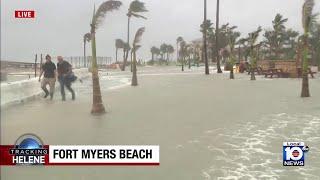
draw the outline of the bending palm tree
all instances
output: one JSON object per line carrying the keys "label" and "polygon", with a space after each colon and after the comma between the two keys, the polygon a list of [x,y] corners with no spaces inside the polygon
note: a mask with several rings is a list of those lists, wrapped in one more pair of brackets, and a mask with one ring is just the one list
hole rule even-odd
{"label": "bending palm tree", "polygon": [[[128,10],[127,17],[128,15],[127,38],[127,43],[130,44],[130,21],[132,16],[138,18],[140,18],[147,19],[147,18],[141,15],[138,14],[141,13],[146,12],[148,11],[145,6],[144,2],[140,2],[139,0],[134,0],[133,3],[132,1]],[[124,64],[122,67],[122,71],[125,71],[125,67],[127,62],[129,51],[130,50],[128,50],[125,57]]]}
{"label": "bending palm tree", "polygon": [[123,4],[119,1],[110,0],[101,4],[96,13],[94,8],[94,13],[92,18],[91,27],[91,33],[92,53],[92,69],[93,99],[93,103],[91,113],[94,114],[100,114],[105,113],[105,109],[103,103],[102,104],[102,99],[99,80],[97,63],[96,52],[96,40],[95,36],[96,30],[101,24],[104,19],[107,12],[111,12],[111,11],[119,9],[119,7]]}
{"label": "bending palm tree", "polygon": [[308,60],[308,53],[309,55],[308,48],[308,41],[310,30],[310,28],[312,24],[312,20],[315,16],[312,13],[314,5],[314,0],[305,0],[305,2],[303,6],[302,18],[302,22],[304,31],[303,40],[303,50],[302,77],[302,88],[301,97],[310,97],[309,87],[308,70],[309,63]]}
{"label": "bending palm tree", "polygon": [[132,82],[132,86],[137,86],[138,84],[137,76],[136,57],[136,51],[142,46],[137,44],[141,41],[141,37],[145,30],[145,28],[143,27],[139,29],[138,29],[137,33],[136,31],[135,39],[134,39],[132,52],[133,54],[133,71]]}
{"label": "bending palm tree", "polygon": [[91,41],[91,34],[90,33],[86,33],[83,38],[84,46],[84,66],[85,68],[87,64],[86,60],[87,62],[86,57],[86,43]]}
{"label": "bending palm tree", "polygon": [[116,62],[118,62],[118,49],[120,49],[124,48],[124,44],[125,44],[123,40],[119,39],[116,39],[115,43],[116,51]]}

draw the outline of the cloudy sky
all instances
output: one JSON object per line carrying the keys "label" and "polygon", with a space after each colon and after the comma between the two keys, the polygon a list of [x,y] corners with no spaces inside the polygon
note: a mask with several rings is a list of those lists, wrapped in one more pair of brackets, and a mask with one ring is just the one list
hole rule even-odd
{"label": "cloudy sky", "polygon": [[[89,24],[91,19],[94,3],[97,6],[105,0],[29,0],[25,1],[17,0],[1,0],[1,60],[32,61],[35,53],[51,54],[53,56],[61,55],[66,56],[82,56],[83,52],[83,34],[89,31]],[[150,59],[150,48],[153,46],[160,46],[161,43],[169,43],[175,46],[176,37],[181,36],[188,41],[202,37],[198,27],[203,20],[203,0],[143,0],[149,12],[144,15],[148,17],[148,20],[138,19],[132,19],[131,34],[132,38],[136,30],[142,26],[146,27],[146,31],[142,39],[142,48],[138,51],[139,59],[142,58],[146,60]],[[248,32],[253,31],[260,25],[265,29],[271,28],[271,24],[272,20],[277,13],[282,13],[284,17],[288,18],[287,27],[292,28],[301,32],[301,8],[304,0],[221,0],[221,24],[228,22],[233,25],[237,25],[243,36],[246,36]],[[127,22],[126,12],[131,0],[122,0],[123,4],[120,10],[107,15],[105,22],[97,32],[97,52],[98,56],[108,56],[115,57],[115,39],[120,38],[126,40]],[[36,10],[36,19],[14,19],[14,10]],[[216,0],[208,0],[208,19],[215,20]],[[320,12],[320,0],[315,0],[316,3],[315,12]],[[88,54],[90,55],[89,47],[88,45]]]}

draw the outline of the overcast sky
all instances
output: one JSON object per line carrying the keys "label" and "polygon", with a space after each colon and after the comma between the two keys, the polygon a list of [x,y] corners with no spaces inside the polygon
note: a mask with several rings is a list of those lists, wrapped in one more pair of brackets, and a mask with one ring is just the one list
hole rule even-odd
{"label": "overcast sky", "polygon": [[[61,55],[66,56],[82,56],[83,52],[83,35],[89,31],[89,25],[92,15],[94,4],[99,5],[104,0],[1,0],[1,60],[33,61],[35,53],[51,54],[53,56]],[[181,36],[188,41],[202,37],[199,28],[200,24],[203,20],[203,0],[143,0],[149,12],[145,14],[147,20],[132,18],[131,35],[132,39],[138,27],[146,26],[146,31],[142,39],[142,47],[138,53],[139,59],[150,60],[150,48],[153,46],[160,46],[161,43],[169,43],[176,47],[175,43],[177,36]],[[220,18],[221,24],[229,22],[230,24],[238,26],[238,30],[245,36],[251,31],[256,29],[260,25],[265,29],[271,28],[271,23],[276,13],[280,13],[290,20],[286,24],[288,28],[292,28],[301,32],[301,10],[304,0],[220,0],[221,4],[221,9]],[[127,26],[127,20],[126,13],[131,0],[122,0],[123,5],[119,10],[107,15],[104,23],[97,31],[97,55],[115,57],[115,39],[120,38],[126,40]],[[29,10],[36,10],[36,19],[14,19],[14,10]],[[208,19],[215,21],[216,0],[208,0]],[[320,12],[320,0],[315,0],[316,4],[314,12]],[[90,44],[87,48],[90,56]]]}

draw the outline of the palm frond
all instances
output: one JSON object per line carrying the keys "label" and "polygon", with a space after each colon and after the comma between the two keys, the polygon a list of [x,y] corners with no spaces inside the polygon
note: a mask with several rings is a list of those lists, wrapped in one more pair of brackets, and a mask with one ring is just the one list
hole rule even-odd
{"label": "palm frond", "polygon": [[140,42],[142,35],[145,31],[145,27],[141,27],[143,28],[139,28],[135,35],[134,42],[133,41],[133,46],[135,46]]}
{"label": "palm frond", "polygon": [[93,25],[96,30],[99,27],[105,18],[106,14],[114,10],[118,10],[119,8],[122,4],[122,2],[113,0],[109,0],[101,4],[98,9],[95,13],[92,20],[92,27]]}
{"label": "palm frond", "polygon": [[132,53],[137,51],[141,46],[142,45],[135,45],[132,50]]}
{"label": "palm frond", "polygon": [[91,33],[86,33],[83,38],[84,42],[90,42],[91,40]]}
{"label": "palm frond", "polygon": [[122,48],[126,51],[128,51],[132,48],[131,47],[128,43],[124,43],[124,48]]}
{"label": "palm frond", "polygon": [[251,33],[249,33],[249,42],[251,46],[254,46],[258,38],[261,31],[262,31],[261,26],[259,26],[257,30]]}
{"label": "palm frond", "polygon": [[180,36],[179,36],[176,41],[178,42],[176,43],[179,43],[183,41],[183,38]]}
{"label": "palm frond", "polygon": [[305,32],[309,32],[311,23],[312,21],[312,13],[314,5],[315,5],[314,0],[305,0],[303,7],[302,14],[302,21],[303,27],[305,31]]}
{"label": "palm frond", "polygon": [[146,17],[135,13],[130,13],[130,15],[136,17],[136,18],[140,18],[147,19]]}
{"label": "palm frond", "polygon": [[138,0],[133,0],[135,1],[131,2],[129,9],[129,12],[137,13],[142,12],[146,12],[148,11],[145,6],[145,3]]}
{"label": "palm frond", "polygon": [[116,48],[124,48],[125,42],[121,39],[117,39],[116,38],[115,43]]}

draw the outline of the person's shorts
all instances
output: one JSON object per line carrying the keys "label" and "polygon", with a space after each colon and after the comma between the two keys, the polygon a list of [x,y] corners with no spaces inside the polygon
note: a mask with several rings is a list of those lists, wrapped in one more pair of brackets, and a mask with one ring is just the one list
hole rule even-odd
{"label": "person's shorts", "polygon": [[45,87],[48,83],[50,87],[50,91],[54,91],[56,79],[54,78],[43,78],[42,81],[41,86],[44,87]]}

